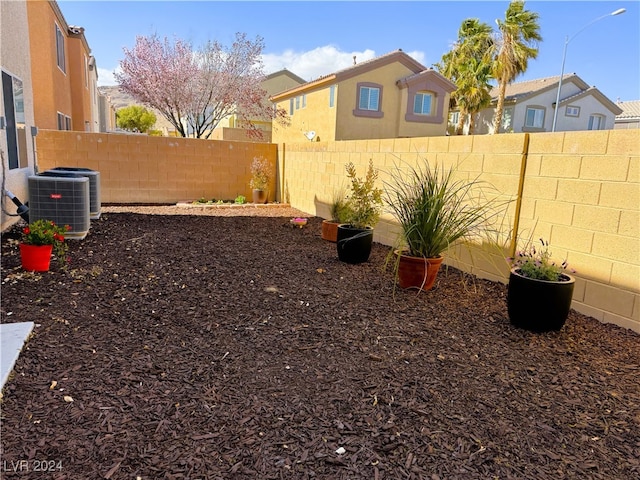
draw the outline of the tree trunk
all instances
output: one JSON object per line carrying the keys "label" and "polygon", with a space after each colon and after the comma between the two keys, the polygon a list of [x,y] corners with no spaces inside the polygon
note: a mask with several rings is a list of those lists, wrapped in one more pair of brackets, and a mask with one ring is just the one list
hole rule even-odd
{"label": "tree trunk", "polygon": [[459,117],[458,122],[456,126],[455,133],[457,135],[463,135],[464,124],[467,113],[463,108],[459,112]]}
{"label": "tree trunk", "polygon": [[506,93],[507,80],[505,78],[501,78],[499,84],[499,91],[497,103],[494,120],[494,129],[493,134],[500,133],[500,129],[502,122],[503,112],[504,108],[504,104]]}

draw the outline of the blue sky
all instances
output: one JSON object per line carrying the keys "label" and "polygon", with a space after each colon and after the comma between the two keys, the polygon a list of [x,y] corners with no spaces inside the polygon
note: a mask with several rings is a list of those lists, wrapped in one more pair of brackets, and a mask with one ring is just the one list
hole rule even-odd
{"label": "blue sky", "polygon": [[[509,1],[418,1],[396,2],[372,1],[286,1],[282,2],[260,1],[91,1],[57,0],[68,24],[82,26],[99,69],[99,85],[115,85],[112,74],[124,56],[123,47],[133,47],[137,35],[157,34],[161,37],[177,37],[197,45],[214,39],[225,45],[231,45],[237,32],[246,33],[249,38],[262,37],[266,46],[262,53],[266,74],[285,68],[307,80],[331,73],[353,64],[353,55],[360,62],[401,48],[427,67],[439,61],[456,39],[461,22],[467,18],[477,18],[495,28],[495,19],[503,19]],[[529,68],[517,81],[560,75],[565,38],[570,38],[567,48],[565,73],[575,72],[589,85],[595,86],[613,101],[640,100],[640,1],[572,1],[533,0],[525,2],[526,8],[539,14],[543,40],[539,45],[539,57],[530,63]],[[623,15],[608,16],[590,24],[594,20],[620,8],[627,9]]]}

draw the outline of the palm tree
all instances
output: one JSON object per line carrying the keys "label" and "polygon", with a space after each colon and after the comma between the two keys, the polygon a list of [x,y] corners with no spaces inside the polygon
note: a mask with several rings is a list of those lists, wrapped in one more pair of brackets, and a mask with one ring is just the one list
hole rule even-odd
{"label": "palm tree", "polygon": [[459,109],[459,117],[456,129],[456,134],[461,136],[466,118],[470,114],[470,133],[472,133],[473,123],[473,116],[482,108],[488,105],[490,101],[489,92],[491,88],[489,81],[491,73],[491,64],[486,57],[486,52],[492,47],[491,26],[471,18],[463,21],[458,33],[458,39],[452,50],[443,55],[441,63],[435,65],[437,69],[456,84],[457,89],[452,95],[452,99]]}
{"label": "palm tree", "polygon": [[498,82],[498,97],[494,121],[494,133],[498,133],[502,123],[506,86],[527,69],[529,59],[536,59],[538,54],[537,43],[543,39],[539,33],[538,14],[525,9],[525,2],[521,0],[513,0],[505,12],[505,21],[496,20],[499,31],[495,42],[490,50],[489,54],[493,60],[493,76]]}

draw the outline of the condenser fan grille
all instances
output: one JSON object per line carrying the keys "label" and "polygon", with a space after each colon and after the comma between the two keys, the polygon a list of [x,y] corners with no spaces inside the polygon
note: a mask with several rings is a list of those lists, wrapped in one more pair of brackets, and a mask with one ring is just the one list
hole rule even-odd
{"label": "condenser fan grille", "polygon": [[28,178],[29,192],[29,222],[41,219],[51,220],[60,225],[68,225],[72,228],[67,233],[66,238],[77,239],[82,239],[86,237],[90,227],[90,211],[89,178],[84,176],[71,178],[61,177],[55,177],[35,175]]}

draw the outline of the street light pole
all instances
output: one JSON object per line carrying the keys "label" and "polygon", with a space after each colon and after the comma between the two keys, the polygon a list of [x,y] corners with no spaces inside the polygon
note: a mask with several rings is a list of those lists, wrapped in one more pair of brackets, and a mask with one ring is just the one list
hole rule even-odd
{"label": "street light pole", "polygon": [[562,64],[560,77],[557,92],[553,121],[552,128],[551,132],[555,132],[556,128],[557,116],[559,108],[561,90],[562,86],[565,64],[567,48],[569,42],[584,30],[598,21],[607,17],[619,15],[625,13],[627,9],[621,8],[608,14],[599,17],[595,19],[583,27],[575,33],[570,37],[566,35],[563,52]]}

